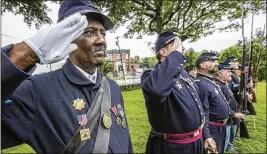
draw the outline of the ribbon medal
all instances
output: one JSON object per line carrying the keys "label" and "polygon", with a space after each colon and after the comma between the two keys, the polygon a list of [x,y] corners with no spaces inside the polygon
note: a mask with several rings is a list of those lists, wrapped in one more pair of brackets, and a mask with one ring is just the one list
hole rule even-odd
{"label": "ribbon medal", "polygon": [[87,119],[87,115],[85,114],[81,115],[78,115],[77,118],[79,125],[84,126],[85,126],[88,120]]}
{"label": "ribbon medal", "polygon": [[118,114],[121,119],[125,118],[124,117],[124,112],[122,107],[119,103],[117,106],[117,108]]}
{"label": "ribbon medal", "polygon": [[83,141],[89,139],[90,139],[90,130],[91,129],[87,128],[84,127],[87,123],[88,119],[87,120],[87,115],[85,114],[81,114],[83,115],[78,115],[77,118],[77,120],[80,126],[84,126],[82,127],[84,128],[80,130],[80,135],[81,141]]}
{"label": "ribbon medal", "polygon": [[90,130],[91,129],[88,128],[80,130],[80,135],[81,141],[88,140],[86,139],[90,139]]}
{"label": "ribbon medal", "polygon": [[121,120],[121,124],[123,128],[126,128],[127,124],[126,123],[125,114],[121,105],[119,104],[118,103],[117,108],[118,114]]}
{"label": "ribbon medal", "polygon": [[111,110],[116,117],[116,120],[117,124],[121,125],[121,120],[119,116],[118,117],[118,112],[116,106],[113,106],[111,109]]}

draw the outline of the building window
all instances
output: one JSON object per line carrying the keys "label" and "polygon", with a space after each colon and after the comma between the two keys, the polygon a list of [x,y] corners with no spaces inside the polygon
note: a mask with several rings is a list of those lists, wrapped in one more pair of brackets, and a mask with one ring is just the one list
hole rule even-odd
{"label": "building window", "polygon": [[107,60],[112,60],[112,54],[107,54]]}
{"label": "building window", "polygon": [[117,54],[117,59],[120,59],[120,54]]}
{"label": "building window", "polygon": [[126,60],[128,60],[128,54],[126,54]]}

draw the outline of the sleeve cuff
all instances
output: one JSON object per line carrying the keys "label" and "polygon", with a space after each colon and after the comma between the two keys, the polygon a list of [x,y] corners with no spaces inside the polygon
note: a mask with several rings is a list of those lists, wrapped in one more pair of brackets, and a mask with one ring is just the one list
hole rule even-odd
{"label": "sleeve cuff", "polygon": [[207,138],[211,138],[213,137],[209,134],[205,134],[204,132],[203,136],[203,140],[206,140]]}
{"label": "sleeve cuff", "polygon": [[[2,73],[1,77],[2,77],[1,81],[4,81],[5,79],[14,78],[20,78],[21,80],[22,81],[26,79],[27,78],[32,75],[32,74],[35,70],[36,69],[36,65],[29,69],[29,71],[25,72],[19,68],[11,62],[6,54],[7,52],[2,50],[1,55],[2,56],[1,61],[1,73]],[[10,51],[12,47],[11,45],[11,48],[9,48]],[[8,50],[7,48],[6,50]]]}
{"label": "sleeve cuff", "polygon": [[233,117],[234,117],[234,116],[236,112],[231,109],[230,110],[230,115],[228,116]]}
{"label": "sleeve cuff", "polygon": [[173,51],[173,53],[172,51],[168,57],[169,58],[175,58],[179,63],[184,64],[186,63],[186,58],[183,54],[178,51]]}

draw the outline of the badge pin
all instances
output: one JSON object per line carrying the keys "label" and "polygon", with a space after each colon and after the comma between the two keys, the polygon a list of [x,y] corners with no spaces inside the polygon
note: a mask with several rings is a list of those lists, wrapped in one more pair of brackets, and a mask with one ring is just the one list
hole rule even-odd
{"label": "badge pin", "polygon": [[108,129],[110,128],[112,124],[111,115],[108,113],[104,113],[102,120],[103,122],[104,127]]}
{"label": "badge pin", "polygon": [[78,115],[77,118],[79,125],[84,126],[85,126],[88,120],[87,119],[87,115],[85,114],[81,115]]}
{"label": "badge pin", "polygon": [[180,89],[178,90],[182,89],[182,88],[181,84],[177,84],[177,87]]}
{"label": "badge pin", "polygon": [[74,100],[73,106],[76,110],[80,110],[84,108],[85,104],[83,100],[83,99],[76,98],[78,99]]}
{"label": "badge pin", "polygon": [[83,141],[89,139],[90,139],[90,129],[89,128],[85,128],[85,129],[80,130],[80,135],[81,141]]}
{"label": "badge pin", "polygon": [[116,120],[117,124],[121,125],[121,120],[118,116]]}
{"label": "badge pin", "polygon": [[125,129],[127,125],[126,123],[126,119],[124,117],[121,123],[123,128]]}
{"label": "badge pin", "polygon": [[215,87],[214,89],[215,92],[218,96],[219,93],[217,89]]}
{"label": "badge pin", "polygon": [[122,107],[119,103],[117,106],[117,108],[118,114],[121,119],[123,119],[125,115]]}

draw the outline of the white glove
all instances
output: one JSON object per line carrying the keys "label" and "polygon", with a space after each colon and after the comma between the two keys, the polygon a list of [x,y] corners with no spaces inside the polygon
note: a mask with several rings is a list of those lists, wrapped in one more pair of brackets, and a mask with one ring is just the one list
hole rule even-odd
{"label": "white glove", "polygon": [[86,17],[78,13],[77,13],[73,15],[72,15],[60,22],[52,25],[46,28],[39,32],[35,35],[28,39],[23,41],[36,53],[36,54],[40,60],[41,65],[42,64],[47,64],[54,63],[60,61],[66,57],[69,54],[78,48],[76,44],[72,43],[72,42],[80,36],[83,32],[83,31],[87,26],[88,25]]}

